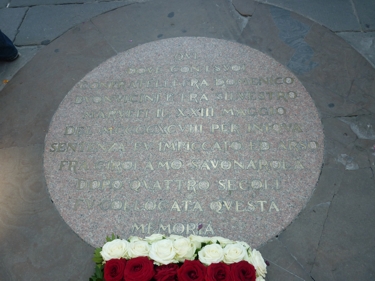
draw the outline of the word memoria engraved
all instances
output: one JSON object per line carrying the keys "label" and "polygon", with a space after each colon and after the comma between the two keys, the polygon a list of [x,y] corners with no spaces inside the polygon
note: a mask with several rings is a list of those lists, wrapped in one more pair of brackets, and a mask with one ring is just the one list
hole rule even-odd
{"label": "word memoria engraved", "polygon": [[145,234],[148,235],[155,233],[159,233],[169,235],[169,234],[186,235],[186,236],[191,235],[214,235],[215,233],[211,223],[206,224],[200,223],[188,222],[190,223],[178,223],[180,222],[175,223],[161,222],[156,223],[152,222],[144,223],[140,223],[134,222],[131,227],[131,233]]}
{"label": "word memoria engraved", "polygon": [[51,198],[67,224],[92,246],[99,246],[108,234],[113,233],[126,237],[133,235],[146,236],[156,233],[184,235],[216,235],[244,241],[257,247],[284,229],[302,209],[311,195],[319,175],[322,162],[324,139],[318,113],[311,98],[297,77],[273,59],[244,45],[216,39],[184,37],[157,41],[136,47],[109,59],[78,82],[63,100],[53,118],[45,140],[44,171]]}

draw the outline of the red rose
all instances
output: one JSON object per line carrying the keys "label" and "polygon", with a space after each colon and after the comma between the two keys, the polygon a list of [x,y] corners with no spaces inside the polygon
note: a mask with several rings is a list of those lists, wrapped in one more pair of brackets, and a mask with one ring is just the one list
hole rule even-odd
{"label": "red rose", "polygon": [[188,261],[190,260],[185,260],[184,264],[179,268],[177,272],[178,280],[181,281],[204,281],[205,279],[206,271],[206,267],[198,260]]}
{"label": "red rose", "polygon": [[230,267],[227,264],[223,263],[211,263],[207,268],[206,281],[231,281]]}
{"label": "red rose", "polygon": [[126,264],[127,263],[125,259],[111,259],[106,262],[104,266],[104,279],[107,281],[122,281],[124,276],[124,271]]}
{"label": "red rose", "polygon": [[234,281],[255,281],[256,279],[256,271],[253,265],[252,265],[246,261],[239,261],[241,262],[231,264],[230,266],[232,279]]}
{"label": "red rose", "polygon": [[133,258],[127,261],[127,263],[124,272],[124,279],[127,281],[148,281],[152,279],[154,275],[154,267],[153,262],[146,257],[136,257],[138,258]]}
{"label": "red rose", "polygon": [[159,266],[156,269],[156,273],[154,277],[156,281],[177,281],[177,271],[179,268],[178,264],[172,263],[171,264]]}

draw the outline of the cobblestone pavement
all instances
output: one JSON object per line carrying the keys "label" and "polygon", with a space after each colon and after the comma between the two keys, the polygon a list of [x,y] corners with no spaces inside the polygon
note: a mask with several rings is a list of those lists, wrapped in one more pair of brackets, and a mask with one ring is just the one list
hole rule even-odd
{"label": "cobblestone pavement", "polygon": [[91,260],[93,248],[78,237],[61,218],[48,194],[43,172],[44,139],[51,119],[61,101],[70,89],[86,74],[101,63],[116,54],[138,45],[160,39],[185,36],[202,36],[236,41],[262,51],[290,69],[300,80],[312,97],[317,107],[324,127],[325,139],[324,165],[314,194],[298,218],[282,232],[259,249],[270,263],[266,280],[375,280],[375,182],[374,178],[375,162],[375,2],[355,0],[308,1],[292,0],[204,0],[174,1],[160,0],[134,1],[0,0],[0,27],[15,43],[22,55],[16,62],[0,64],[0,181],[0,262],[1,280],[88,280],[94,266]]}

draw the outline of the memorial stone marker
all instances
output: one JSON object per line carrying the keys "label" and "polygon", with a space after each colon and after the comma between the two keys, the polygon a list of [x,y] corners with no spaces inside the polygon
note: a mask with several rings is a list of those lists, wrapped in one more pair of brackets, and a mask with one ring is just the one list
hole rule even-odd
{"label": "memorial stone marker", "polygon": [[51,197],[62,217],[77,234],[93,246],[102,245],[106,236],[115,233],[125,239],[131,235],[146,236],[156,233],[187,235],[221,236],[244,241],[256,247],[276,235],[294,219],[309,199],[318,179],[323,159],[323,134],[319,116],[311,98],[299,80],[289,71],[273,59],[249,47],[225,40],[202,38],[175,38],[149,43],[133,48],[110,59],[95,69],[74,86],[62,102],[53,118],[45,142],[44,164],[46,180]]}

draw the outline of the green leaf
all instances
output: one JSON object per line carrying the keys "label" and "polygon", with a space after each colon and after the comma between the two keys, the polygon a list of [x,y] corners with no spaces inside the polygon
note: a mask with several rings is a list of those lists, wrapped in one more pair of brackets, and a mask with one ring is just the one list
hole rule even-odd
{"label": "green leaf", "polygon": [[91,277],[89,280],[90,281],[104,281],[103,270],[104,269],[103,265],[97,265],[95,268],[95,272]]}
{"label": "green leaf", "polygon": [[106,240],[108,242],[110,242],[116,239],[119,239],[119,236],[116,236],[113,232],[111,237],[108,237],[107,235]]}
{"label": "green leaf", "polygon": [[103,277],[103,265],[99,265],[101,266],[97,266],[96,269],[95,273],[97,277],[103,279],[104,275]]}
{"label": "green leaf", "polygon": [[103,259],[100,253],[102,250],[102,248],[96,248],[94,252],[94,255],[92,259],[96,264],[101,264],[103,263]]}

